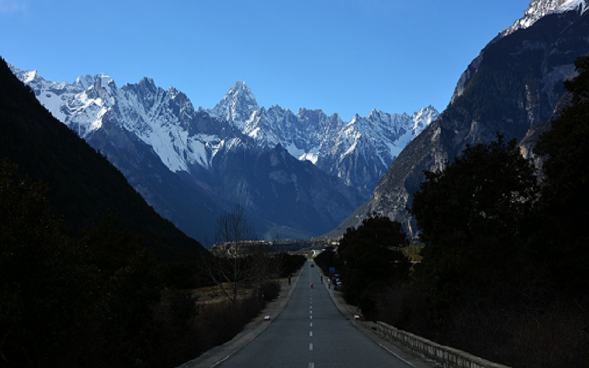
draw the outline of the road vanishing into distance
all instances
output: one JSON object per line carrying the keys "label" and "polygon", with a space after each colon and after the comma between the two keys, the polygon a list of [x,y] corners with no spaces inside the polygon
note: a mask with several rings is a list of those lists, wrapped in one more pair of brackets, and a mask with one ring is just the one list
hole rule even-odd
{"label": "road vanishing into distance", "polygon": [[[289,368],[322,368],[326,367],[341,368],[358,368],[371,367],[404,368],[412,366],[381,347],[352,325],[338,309],[330,297],[326,287],[320,281],[320,275],[317,267],[311,267],[312,262],[307,262],[304,266],[291,298],[285,308],[267,329],[251,342],[216,367],[223,368],[251,368],[255,367],[274,368],[282,367]],[[314,288],[310,287],[313,282]]]}

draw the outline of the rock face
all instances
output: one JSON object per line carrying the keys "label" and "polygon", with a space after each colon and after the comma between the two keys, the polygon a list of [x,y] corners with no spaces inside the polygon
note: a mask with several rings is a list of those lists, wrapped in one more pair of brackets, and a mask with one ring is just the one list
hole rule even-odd
{"label": "rock face", "polygon": [[[550,14],[555,14],[573,11],[583,14],[587,9],[586,0],[531,0],[530,4],[523,14],[523,17],[514,22],[514,24],[501,31],[497,37],[489,43],[493,43],[519,30],[527,29],[536,23],[537,21]],[[461,95],[471,78],[476,72],[483,58],[484,49],[479,56],[473,60],[459,80],[454,94],[452,97],[451,102]]]}
{"label": "rock face", "polygon": [[404,149],[379,182],[370,200],[339,226],[339,230],[331,235],[343,232],[346,227],[358,225],[367,213],[376,212],[403,223],[409,234],[417,234],[416,224],[407,209],[411,204],[413,194],[424,179],[423,170],[432,171],[443,168],[446,163],[462,152],[466,145],[481,142],[487,143],[495,139],[497,132],[509,139],[515,138],[521,140],[529,133],[532,138],[540,124],[550,118],[564,93],[563,80],[574,76],[574,62],[578,57],[589,54],[589,16],[583,1],[532,1],[530,9],[547,10],[543,5],[551,5],[555,10],[541,17],[526,28],[522,27],[493,40],[472,63],[461,78],[452,102],[439,118],[430,125]]}

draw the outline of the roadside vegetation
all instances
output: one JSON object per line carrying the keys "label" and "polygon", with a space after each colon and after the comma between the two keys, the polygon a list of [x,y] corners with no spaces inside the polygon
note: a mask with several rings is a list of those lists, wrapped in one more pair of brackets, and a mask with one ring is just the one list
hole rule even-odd
{"label": "roadside vegetation", "polygon": [[[574,102],[552,121],[552,129],[541,136],[534,153],[544,158],[540,173],[530,160],[523,159],[515,140],[507,142],[500,136],[492,143],[469,146],[442,170],[425,173],[426,180],[415,194],[411,209],[417,220],[423,246],[417,258],[416,252],[394,253],[404,242],[399,235],[391,236],[400,224],[391,225],[381,218],[368,218],[358,229],[347,229],[337,253],[329,250],[316,258],[323,269],[335,266],[342,275],[344,298],[361,308],[366,318],[382,320],[400,328],[439,342],[512,367],[525,368],[587,367],[589,358],[589,205],[589,56],[576,61],[578,76],[564,84]],[[405,254],[419,261],[409,268]]]}
{"label": "roadside vegetation", "polygon": [[[0,367],[175,367],[232,338],[271,300],[276,298],[280,289],[278,278],[294,272],[306,261],[305,257],[265,253],[268,273],[244,279],[234,300],[216,300],[200,304],[198,289],[213,286],[213,281],[195,259],[171,262],[158,261],[141,243],[140,237],[122,227],[115,216],[109,216],[96,226],[88,226],[76,235],[70,234],[63,220],[56,219],[46,198],[47,186],[41,183],[19,178],[16,166],[4,159],[0,167]],[[245,263],[249,264],[253,258],[244,257]],[[258,257],[255,264],[259,267],[261,263]]]}

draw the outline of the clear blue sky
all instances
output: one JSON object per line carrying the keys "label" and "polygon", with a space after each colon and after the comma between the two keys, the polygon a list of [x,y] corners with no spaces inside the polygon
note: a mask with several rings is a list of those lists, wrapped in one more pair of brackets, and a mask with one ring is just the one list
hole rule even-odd
{"label": "clear blue sky", "polygon": [[48,80],[73,82],[79,75],[105,73],[112,76],[119,87],[126,83],[137,83],[144,75],[153,78],[159,87],[173,86],[187,94],[196,107],[212,108],[237,80],[245,81],[252,90],[261,106],[269,107],[276,104],[296,112],[299,107],[322,109],[328,114],[338,112],[346,122],[356,113],[366,117],[373,108],[392,113],[413,112],[430,104],[442,111],[448,104],[459,76],[487,43],[499,32],[522,16],[530,0],[424,0],[420,1],[374,0],[156,0],[131,1],[43,0],[0,0],[0,56],[21,69],[35,69]]}

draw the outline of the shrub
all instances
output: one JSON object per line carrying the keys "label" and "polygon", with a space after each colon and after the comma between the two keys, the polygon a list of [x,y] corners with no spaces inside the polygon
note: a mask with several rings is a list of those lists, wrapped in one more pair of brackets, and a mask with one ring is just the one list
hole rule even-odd
{"label": "shrub", "polygon": [[277,298],[279,294],[280,290],[280,285],[278,282],[272,281],[268,281],[263,283],[260,289],[261,295],[264,300],[264,301],[268,302],[273,300]]}

